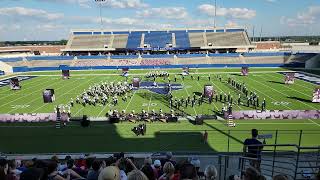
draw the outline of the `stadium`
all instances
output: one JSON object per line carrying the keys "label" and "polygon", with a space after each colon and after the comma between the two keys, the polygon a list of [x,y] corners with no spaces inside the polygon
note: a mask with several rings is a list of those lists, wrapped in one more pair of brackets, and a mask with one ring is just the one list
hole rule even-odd
{"label": "stadium", "polygon": [[[96,0],[93,4],[100,3],[100,7],[101,28],[72,28],[67,35],[68,39],[61,44],[37,41],[31,42],[16,41],[0,43],[0,136],[2,140],[0,146],[0,178],[19,180],[48,179],[52,180],[77,179],[97,180],[126,179],[230,179],[319,179],[320,159],[320,53],[319,38],[315,36],[301,37],[305,42],[295,42],[294,36],[287,41],[276,38],[251,36],[248,28],[244,26],[226,27],[216,27],[216,16],[221,12],[215,8],[215,25],[203,28],[139,28],[133,29],[128,25],[121,29],[103,28],[103,4],[110,1]],[[0,9],[0,18],[9,8]]]}

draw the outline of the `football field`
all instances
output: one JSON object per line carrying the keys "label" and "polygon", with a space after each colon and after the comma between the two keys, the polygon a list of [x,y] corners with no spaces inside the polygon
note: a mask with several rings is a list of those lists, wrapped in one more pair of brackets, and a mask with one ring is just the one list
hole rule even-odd
{"label": "football field", "polygon": [[[62,152],[116,152],[120,151],[133,152],[176,151],[201,152],[238,152],[242,150],[241,142],[250,135],[250,129],[255,128],[260,129],[260,134],[272,134],[273,138],[267,140],[268,145],[275,143],[275,134],[278,129],[277,144],[299,144],[300,130],[302,130],[301,145],[306,146],[319,146],[320,130],[320,120],[304,119],[306,120],[242,120],[236,121],[237,126],[233,128],[227,127],[223,120],[207,120],[202,126],[196,126],[186,120],[176,123],[152,123],[147,125],[147,136],[137,137],[130,130],[137,124],[123,123],[112,125],[102,122],[94,123],[88,128],[81,128],[79,123],[73,122],[66,127],[58,130],[54,128],[54,123],[38,123],[26,124],[8,123],[0,124],[0,135],[4,141],[0,145],[0,152],[27,153]],[[245,83],[249,91],[255,92],[261,99],[266,98],[266,109],[271,110],[320,110],[320,104],[311,103],[312,94],[317,85],[303,80],[297,79],[293,85],[284,85],[284,75],[278,72],[288,70],[279,68],[267,69],[250,69],[249,77],[240,76],[240,69],[191,69],[190,73],[194,78],[188,76],[183,79],[180,75],[181,70],[168,70],[172,82],[182,87],[172,92],[174,98],[184,98],[202,93],[205,85],[212,85],[217,93],[230,94],[236,102],[239,92],[226,83],[229,77],[238,82]],[[74,99],[89,87],[102,82],[113,82],[126,81],[125,77],[120,76],[121,71],[71,71],[71,78],[67,80],[62,80],[60,72],[37,72],[20,74],[20,76],[32,76],[32,79],[21,81],[22,89],[18,91],[13,91],[7,86],[0,87],[0,114],[27,113],[48,113],[53,112],[55,106],[68,104],[72,98]],[[161,108],[164,112],[171,112],[167,96],[153,91],[145,86],[133,91],[127,101],[119,100],[119,104],[115,106],[109,102],[105,105],[100,104],[83,106],[78,104],[71,108],[71,116],[78,117],[85,115],[93,118],[98,117],[104,117],[108,111],[114,110],[130,112],[133,110],[137,112],[154,110],[158,112]],[[182,113],[188,116],[192,116],[204,114],[214,114],[222,109],[224,103],[215,101],[211,104],[207,103],[175,109],[175,112]],[[150,70],[130,70],[128,82],[131,83],[133,77],[140,77],[143,82],[153,83],[152,79],[145,78],[146,73]],[[50,104],[43,104],[42,93],[44,89],[55,89],[56,102]],[[254,108],[236,104],[232,109],[236,110],[250,110]],[[208,144],[202,143],[202,134],[206,129],[209,134]],[[167,83],[167,79],[157,78],[157,84]],[[221,82],[217,77],[222,76]],[[178,79],[174,82],[174,77]]]}

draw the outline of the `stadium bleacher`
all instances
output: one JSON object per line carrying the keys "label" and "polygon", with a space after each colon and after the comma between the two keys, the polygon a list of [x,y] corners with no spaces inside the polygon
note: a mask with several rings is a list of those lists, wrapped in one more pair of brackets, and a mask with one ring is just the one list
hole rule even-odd
{"label": "stadium bleacher", "polygon": [[175,35],[175,47],[178,48],[190,48],[190,41],[188,35],[189,34],[185,31],[173,31],[172,33],[176,34]]}
{"label": "stadium bleacher", "polygon": [[142,34],[145,32],[131,32],[128,37],[128,41],[126,47],[128,49],[138,49],[136,48],[140,47]]}
{"label": "stadium bleacher", "polygon": [[145,34],[144,44],[149,44],[151,48],[157,48],[155,47],[165,48],[168,44],[172,44],[172,33],[171,33],[164,31],[152,31],[150,32]]}

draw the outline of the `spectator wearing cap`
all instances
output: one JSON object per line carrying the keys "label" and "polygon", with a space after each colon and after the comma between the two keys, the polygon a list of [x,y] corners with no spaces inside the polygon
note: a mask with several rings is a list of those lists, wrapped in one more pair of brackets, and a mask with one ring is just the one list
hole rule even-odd
{"label": "spectator wearing cap", "polygon": [[8,167],[8,161],[5,159],[0,159],[0,180],[5,180],[7,179]]}
{"label": "spectator wearing cap", "polygon": [[199,176],[203,177],[204,175],[204,173],[202,172],[200,172],[200,165],[201,163],[199,159],[194,157],[193,157],[190,162],[196,169],[198,176]]}
{"label": "spectator wearing cap", "polygon": [[163,167],[163,175],[158,179],[161,180],[172,180],[174,176],[175,169],[173,164],[170,162],[166,162]]}
{"label": "spectator wearing cap", "polygon": [[217,175],[218,175],[216,167],[212,165],[208,165],[210,166],[207,166],[204,172],[205,179],[208,180],[213,180],[217,179]]}
{"label": "spectator wearing cap", "polygon": [[157,179],[162,175],[161,164],[160,160],[155,160],[152,166],[154,173],[156,179]]}

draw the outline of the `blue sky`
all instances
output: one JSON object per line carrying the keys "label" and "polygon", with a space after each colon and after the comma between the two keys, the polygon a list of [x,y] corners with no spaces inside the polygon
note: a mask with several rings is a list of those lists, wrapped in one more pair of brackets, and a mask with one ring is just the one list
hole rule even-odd
{"label": "blue sky", "polygon": [[[94,0],[0,0],[0,41],[7,40],[58,40],[68,38],[71,29],[94,29],[101,28],[99,10],[100,5],[102,6],[103,29],[150,29],[183,28],[196,28],[198,27],[213,28],[214,0],[106,0],[101,5]],[[252,35],[252,30],[254,26],[256,35],[260,33],[260,29],[263,29],[262,36],[269,36],[294,35],[320,35],[320,0],[315,0],[217,0],[217,27],[243,27],[248,29],[249,35]]]}

